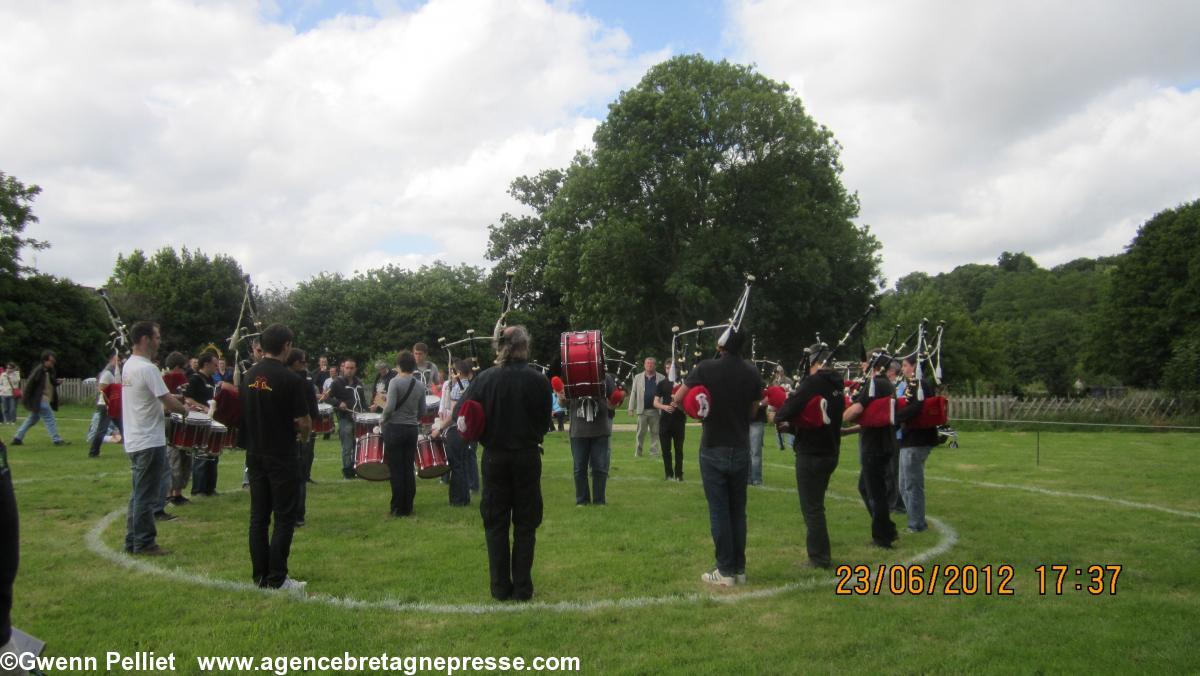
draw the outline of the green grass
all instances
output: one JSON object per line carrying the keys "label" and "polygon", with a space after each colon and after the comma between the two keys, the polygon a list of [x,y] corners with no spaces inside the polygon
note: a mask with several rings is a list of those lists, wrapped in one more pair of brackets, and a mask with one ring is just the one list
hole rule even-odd
{"label": "green grass", "polygon": [[[768,437],[764,490],[749,491],[748,585],[729,592],[707,588],[698,578],[712,563],[712,547],[696,461],[699,429],[688,428],[684,483],[663,483],[658,459],[632,459],[633,433],[616,433],[607,508],[575,508],[567,439],[560,434],[547,437],[542,484],[546,507],[534,571],[537,604],[532,611],[473,614],[430,612],[406,604],[500,607],[488,597],[486,556],[478,510],[450,508],[441,483],[419,480],[414,519],[389,520],[387,483],[342,482],[336,440],[318,443],[307,525],[296,534],[290,566],[311,592],[397,606],[351,608],[263,593],[211,588],[118,565],[87,549],[85,535],[105,516],[128,501],[128,462],[118,447],[105,446],[99,459],[85,458],[86,408],[70,408],[59,414],[70,447],[52,447],[42,426],[9,452],[21,514],[22,551],[13,612],[14,624],[49,642],[47,654],[69,656],[150,650],[177,655],[182,673],[196,673],[194,655],[460,655],[579,656],[585,673],[1012,672],[1196,672],[1200,666],[1194,631],[1200,624],[1200,519],[1092,500],[978,485],[987,482],[1110,497],[1199,514],[1197,436],[1181,434],[1040,433],[1041,463],[1036,465],[1034,433],[964,432],[959,450],[938,448],[928,461],[928,511],[958,533],[952,549],[924,564],[1010,564],[1015,567],[1014,596],[836,596],[832,576],[802,568],[804,539],[789,452],[780,452]],[[248,495],[239,489],[243,455],[234,452],[222,460],[218,497],[171,509],[183,518],[160,526],[160,543],[174,553],[151,564],[245,584],[251,577],[246,542]],[[869,548],[869,522],[856,493],[858,463],[852,440],[832,481],[828,508],[835,563],[905,562],[942,541],[945,533],[904,534],[895,552]],[[1116,596],[1092,596],[1069,589],[1061,596],[1039,596],[1034,568],[1042,563],[1123,564]],[[119,549],[125,522],[118,520],[101,537],[108,548]],[[800,587],[731,602],[731,596],[796,584]],[[641,607],[612,606],[610,599],[657,598]],[[599,609],[570,609],[591,602]]]}

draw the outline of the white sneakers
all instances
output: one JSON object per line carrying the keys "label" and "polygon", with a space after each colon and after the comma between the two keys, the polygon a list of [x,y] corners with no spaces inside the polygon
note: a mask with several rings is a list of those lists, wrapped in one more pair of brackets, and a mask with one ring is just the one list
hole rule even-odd
{"label": "white sneakers", "polygon": [[707,573],[702,574],[701,580],[707,583],[727,587],[733,586],[736,582],[735,577],[727,576],[722,575],[719,569],[715,568]]}
{"label": "white sneakers", "polygon": [[278,589],[303,595],[305,593],[307,582],[293,579],[294,578],[287,577]]}
{"label": "white sneakers", "polygon": [[737,584],[747,584],[747,579],[746,575],[743,571],[743,573],[736,573],[735,578]]}

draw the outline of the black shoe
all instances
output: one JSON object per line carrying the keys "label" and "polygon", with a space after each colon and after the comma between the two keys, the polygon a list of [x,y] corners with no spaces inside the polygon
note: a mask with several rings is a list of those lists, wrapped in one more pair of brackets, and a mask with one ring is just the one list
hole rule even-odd
{"label": "black shoe", "polygon": [[175,496],[171,499],[172,504],[177,505],[177,506],[190,504],[191,501],[187,498],[181,495]]}
{"label": "black shoe", "polygon": [[156,521],[171,521],[179,518],[175,515],[171,514],[164,511],[154,513]]}
{"label": "black shoe", "polygon": [[72,444],[70,443],[72,442],[66,440],[60,439],[61,440],[54,441],[53,444],[55,446],[64,446]]}
{"label": "black shoe", "polygon": [[19,446],[23,445],[23,440],[19,438],[13,438],[10,443],[10,445],[15,446]]}
{"label": "black shoe", "polygon": [[307,483],[310,484],[316,485],[318,482],[310,478],[308,480],[307,478]]}
{"label": "black shoe", "polygon": [[87,457],[94,458],[99,457],[99,452],[94,452],[96,453],[89,452]]}
{"label": "black shoe", "polygon": [[304,519],[300,519],[296,521],[295,526],[296,527],[301,527],[305,526],[305,522],[306,523]]}

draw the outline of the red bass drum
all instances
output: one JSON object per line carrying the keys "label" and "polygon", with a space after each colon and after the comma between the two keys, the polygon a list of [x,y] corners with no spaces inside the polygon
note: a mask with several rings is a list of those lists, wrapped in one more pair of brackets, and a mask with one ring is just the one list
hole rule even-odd
{"label": "red bass drum", "polygon": [[561,333],[560,348],[565,396],[569,399],[584,397],[604,398],[604,385],[605,379],[603,343],[600,330]]}

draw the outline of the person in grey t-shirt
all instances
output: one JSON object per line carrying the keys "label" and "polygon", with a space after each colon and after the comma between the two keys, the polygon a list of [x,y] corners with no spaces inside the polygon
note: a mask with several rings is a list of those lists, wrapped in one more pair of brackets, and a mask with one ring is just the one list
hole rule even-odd
{"label": "person in grey t-shirt", "polygon": [[416,362],[411,352],[406,350],[398,353],[396,362],[400,373],[389,382],[386,399],[380,422],[383,431],[385,459],[390,471],[391,495],[390,512],[392,516],[411,516],[415,494],[414,460],[417,446],[419,418],[425,415],[425,387],[419,379],[414,377]]}
{"label": "person in grey t-shirt", "polygon": [[[610,467],[612,422],[610,398],[616,387],[614,377],[606,374],[603,399],[584,397],[567,400],[563,394],[557,394],[561,402],[568,410],[570,429],[569,433],[574,464],[574,477],[576,492],[576,505],[581,506],[589,504],[606,505],[605,489]],[[592,478],[592,490],[590,496],[588,489],[588,469],[590,465]]]}

